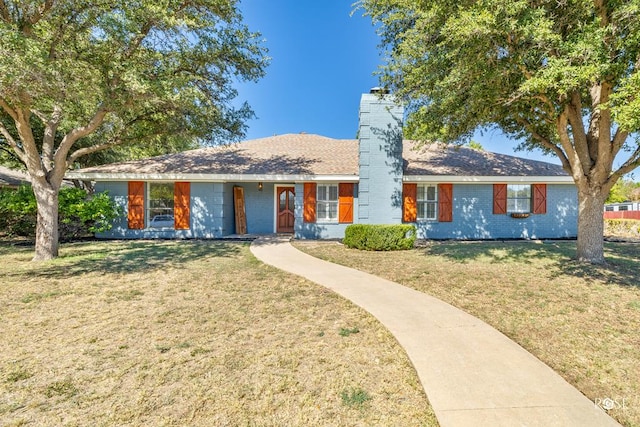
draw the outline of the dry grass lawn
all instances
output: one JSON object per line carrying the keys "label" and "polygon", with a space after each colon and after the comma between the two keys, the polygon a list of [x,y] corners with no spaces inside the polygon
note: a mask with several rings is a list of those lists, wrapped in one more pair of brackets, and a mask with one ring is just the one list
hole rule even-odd
{"label": "dry grass lawn", "polygon": [[320,286],[261,264],[250,254],[247,243],[199,242],[93,242],[62,245],[61,257],[49,263],[31,264],[32,248],[0,243],[0,426],[73,426],[257,426],[362,425],[411,426],[437,424],[407,356],[388,332],[370,315]]}
{"label": "dry grass lawn", "polygon": [[640,244],[608,243],[605,248],[610,265],[602,267],[580,265],[571,259],[575,252],[575,242],[437,242],[409,251],[380,253],[350,250],[337,243],[296,242],[298,248],[317,257],[370,272],[435,296],[482,319],[513,339],[550,366],[596,403],[608,398],[616,402],[608,413],[626,426],[640,426]]}

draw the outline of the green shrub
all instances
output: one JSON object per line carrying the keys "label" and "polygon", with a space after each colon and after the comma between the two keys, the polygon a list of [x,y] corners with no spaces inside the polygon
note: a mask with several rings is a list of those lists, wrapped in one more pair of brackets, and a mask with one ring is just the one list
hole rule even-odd
{"label": "green shrub", "polygon": [[[109,230],[112,226],[113,220],[122,214],[122,210],[106,193],[100,193],[89,196],[83,189],[64,187],[59,191],[59,232],[60,240],[71,240]],[[37,218],[37,210],[36,201],[32,189],[29,185],[23,185],[15,190],[4,189],[0,191],[0,228],[9,234],[34,238]]]}
{"label": "green shrub", "polygon": [[342,242],[348,247],[364,250],[379,251],[404,250],[413,248],[416,237],[416,230],[415,226],[402,224],[394,225],[380,225],[354,224],[348,226],[345,231],[345,237]]}

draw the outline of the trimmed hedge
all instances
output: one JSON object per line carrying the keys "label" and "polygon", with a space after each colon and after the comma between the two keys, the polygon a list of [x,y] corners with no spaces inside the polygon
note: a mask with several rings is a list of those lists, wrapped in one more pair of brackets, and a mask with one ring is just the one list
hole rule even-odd
{"label": "trimmed hedge", "polygon": [[378,251],[404,250],[413,248],[416,238],[416,227],[412,225],[401,224],[395,225],[380,225],[354,224],[347,226],[345,232],[344,245],[350,248],[354,248],[363,250]]}

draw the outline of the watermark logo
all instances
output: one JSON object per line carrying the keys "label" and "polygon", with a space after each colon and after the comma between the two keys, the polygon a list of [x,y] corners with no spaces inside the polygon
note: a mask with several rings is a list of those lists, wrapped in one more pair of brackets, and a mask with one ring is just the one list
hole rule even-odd
{"label": "watermark logo", "polygon": [[611,411],[620,410],[626,408],[626,399],[618,397],[614,398],[604,397],[606,398],[598,398],[594,399],[594,405],[598,408],[603,410],[607,412]]}

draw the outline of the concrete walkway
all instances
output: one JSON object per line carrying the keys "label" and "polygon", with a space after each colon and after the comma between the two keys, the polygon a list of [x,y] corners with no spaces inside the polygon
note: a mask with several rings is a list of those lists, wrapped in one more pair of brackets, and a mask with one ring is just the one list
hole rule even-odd
{"label": "concrete walkway", "polygon": [[262,237],[252,242],[251,251],[262,262],[303,277],[331,289],[371,313],[391,332],[406,351],[416,370],[441,427],[458,426],[554,426],[599,427],[620,425],[547,366],[501,333],[478,319],[426,294],[369,274],[314,258],[295,249],[286,237]]}

